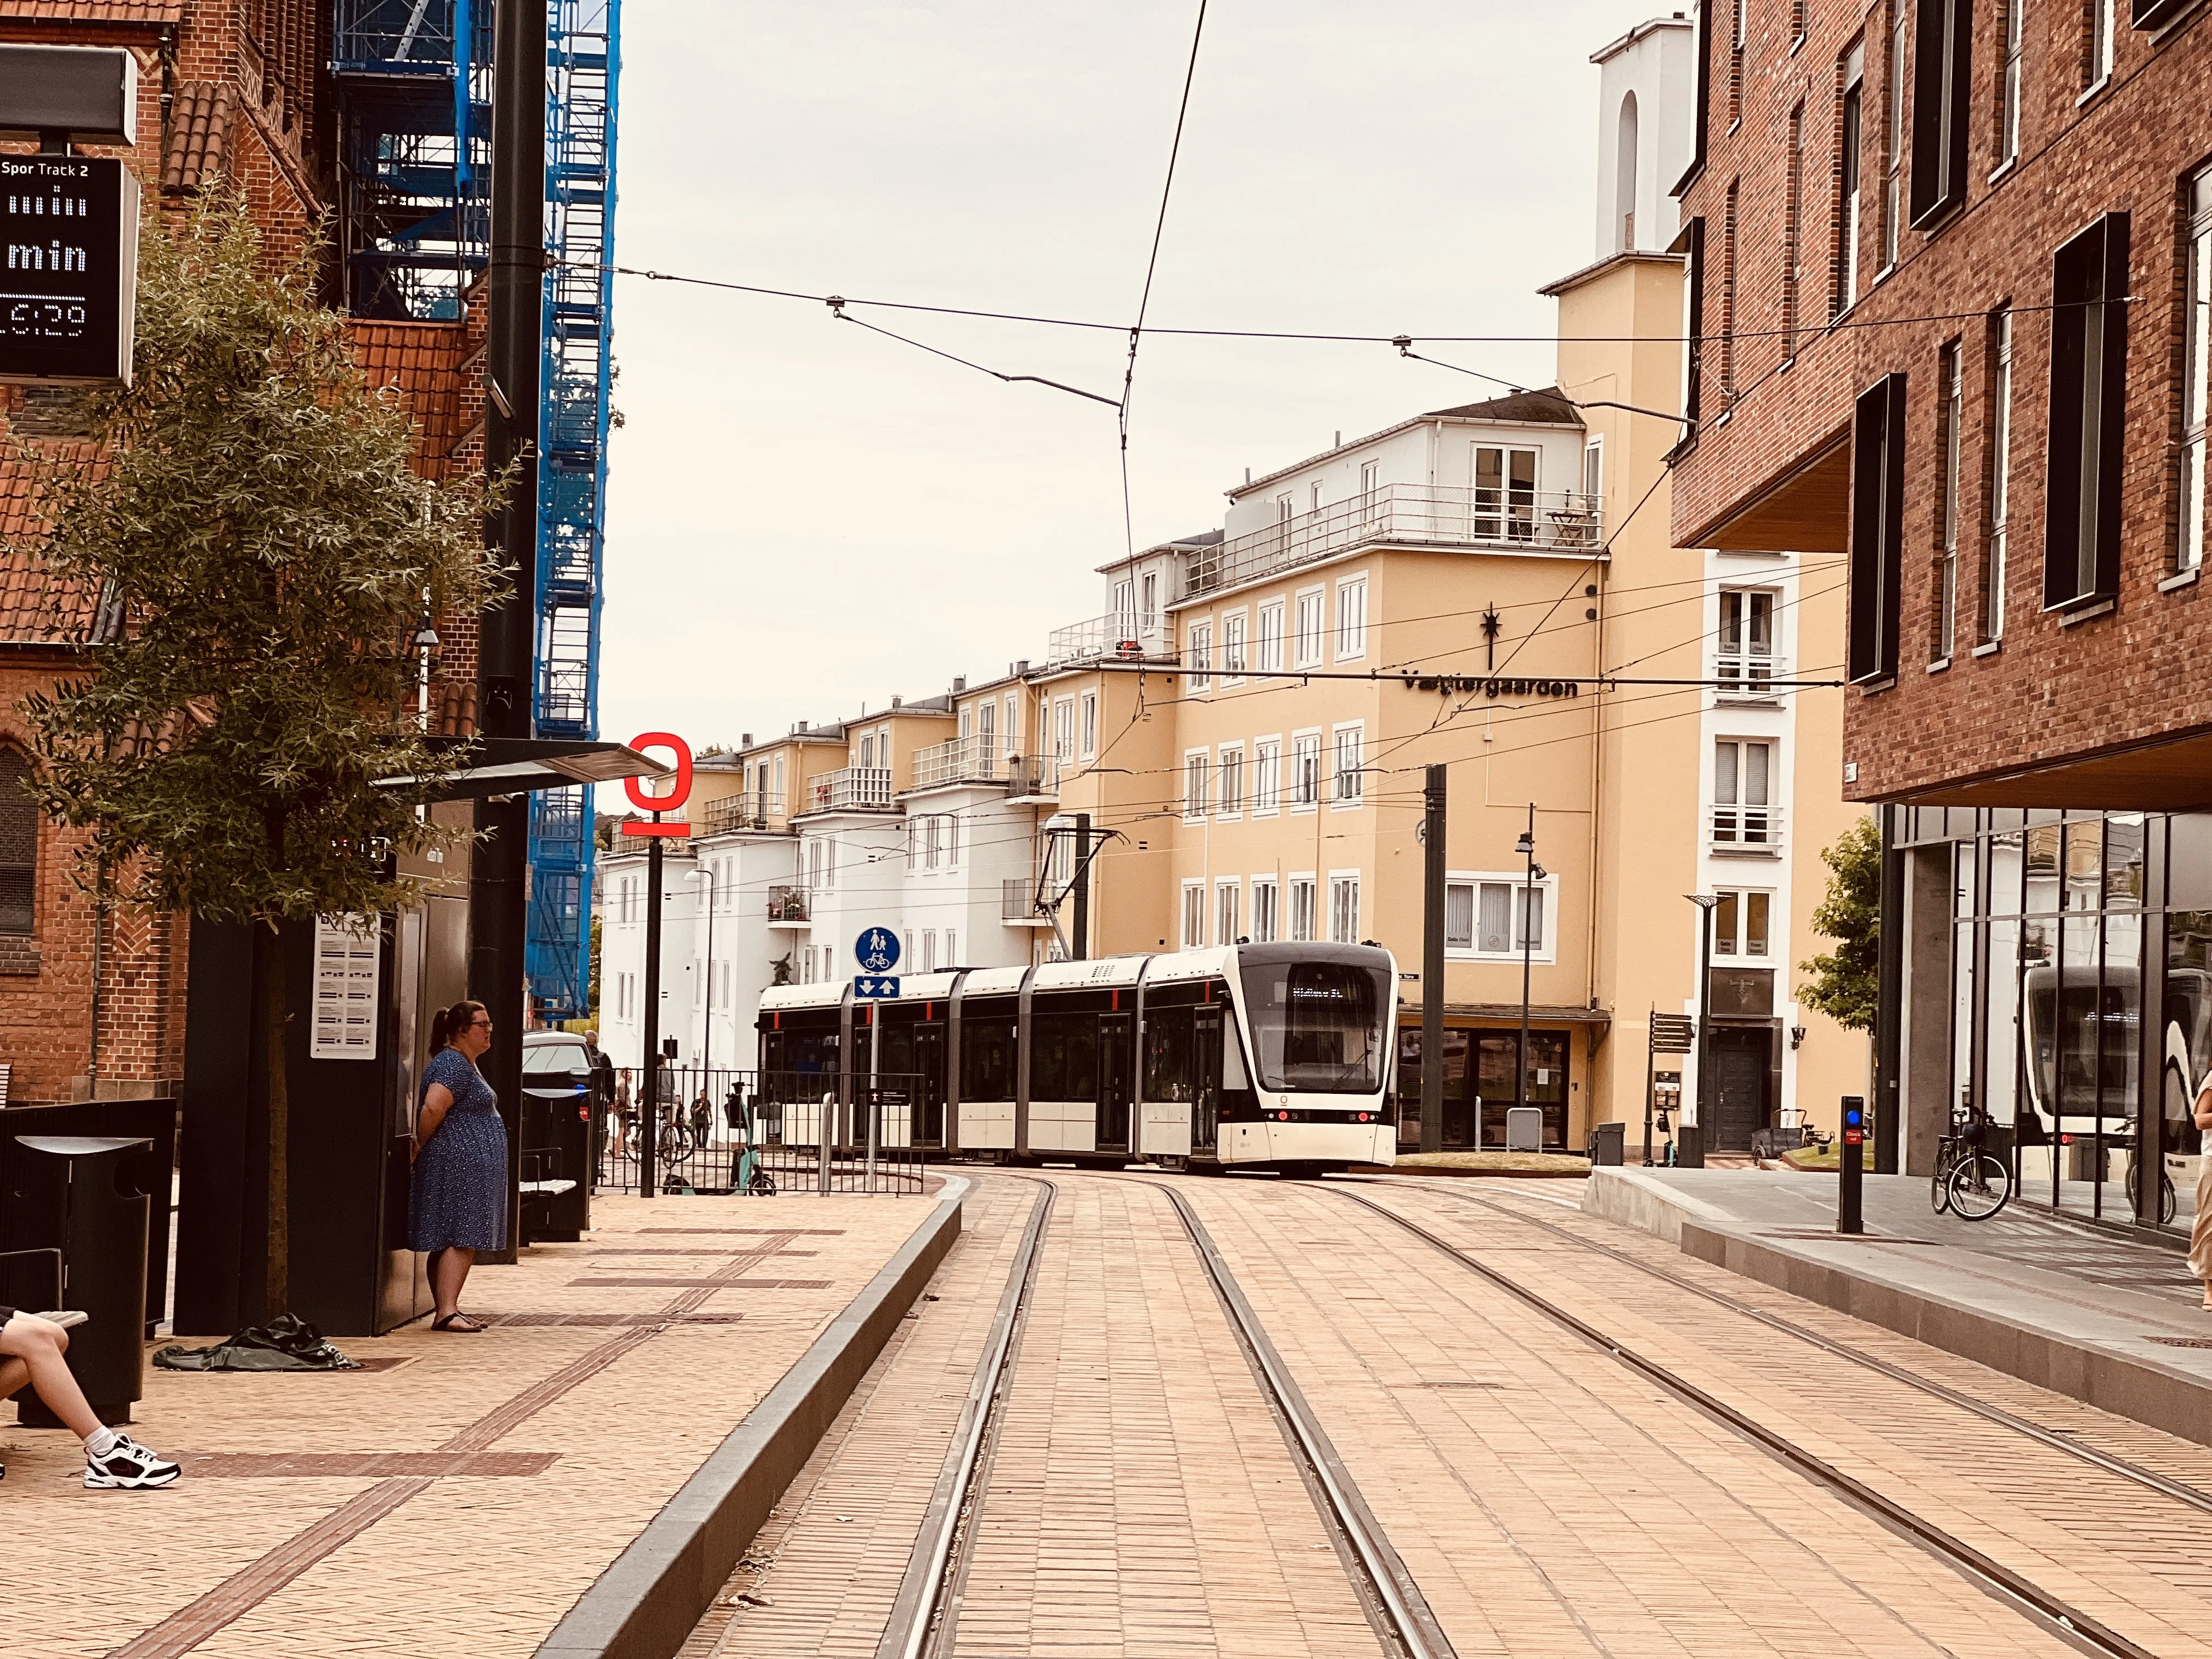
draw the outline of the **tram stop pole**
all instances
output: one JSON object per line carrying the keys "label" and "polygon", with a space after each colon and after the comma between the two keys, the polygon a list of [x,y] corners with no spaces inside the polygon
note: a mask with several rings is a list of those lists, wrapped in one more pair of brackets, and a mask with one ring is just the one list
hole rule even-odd
{"label": "tram stop pole", "polygon": [[1841,1100],[1842,1136],[1839,1168],[1838,1233],[1857,1236],[1863,1233],[1863,1146],[1865,1133],[1865,1101],[1862,1096],[1844,1096]]}

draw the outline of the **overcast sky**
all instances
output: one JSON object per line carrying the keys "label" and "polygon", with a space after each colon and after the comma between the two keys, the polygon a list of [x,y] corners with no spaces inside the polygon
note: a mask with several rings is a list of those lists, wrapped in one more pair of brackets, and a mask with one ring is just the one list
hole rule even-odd
{"label": "overcast sky", "polygon": [[[602,717],[607,737],[672,729],[702,747],[932,695],[1042,653],[1048,630],[1106,609],[1097,564],[1124,550],[1114,410],[1035,385],[1008,385],[835,319],[818,304],[618,278],[614,308],[621,429],[611,447]],[[1138,303],[1197,0],[954,0],[892,5],[793,0],[633,0],[624,11],[617,262],[796,291],[1129,323]],[[1212,0],[1152,300],[1153,325],[1382,334],[1547,333],[1554,309],[1534,289],[1592,259],[1597,47],[1668,7],[1613,0]],[[1131,405],[1130,485],[1138,546],[1218,525],[1230,485],[1412,414],[1491,395],[1484,383],[1401,360],[1385,345],[1146,338]],[[868,310],[870,319],[991,368],[1118,395],[1126,335]],[[1459,347],[1457,360],[1534,385],[1551,379],[1548,345]]]}

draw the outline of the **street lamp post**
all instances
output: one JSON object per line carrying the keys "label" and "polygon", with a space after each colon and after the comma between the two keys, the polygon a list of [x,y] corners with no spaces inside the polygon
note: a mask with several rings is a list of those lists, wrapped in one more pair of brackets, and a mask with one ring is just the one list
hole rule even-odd
{"label": "street lamp post", "polygon": [[[1529,804],[1528,826],[1517,842],[1515,850],[1524,856],[1524,879],[1517,921],[1522,939],[1523,979],[1519,1042],[1516,1055],[1516,1108],[1527,1106],[1533,947],[1535,883],[1547,874],[1534,859],[1534,836],[1535,805]],[[1480,1125],[1477,1125],[1477,1145],[1480,1145]]]}
{"label": "street lamp post", "polygon": [[1698,1016],[1696,1039],[1697,1076],[1695,1098],[1698,1109],[1698,1138],[1692,1167],[1704,1166],[1704,1134],[1708,1123],[1711,980],[1711,961],[1714,912],[1720,901],[1717,895],[1693,894],[1684,896],[1699,908],[1701,929],[1698,995]]}
{"label": "street lamp post", "polygon": [[705,877],[707,909],[705,983],[702,1002],[704,1010],[701,1052],[702,1089],[711,1090],[711,1046],[714,989],[714,925],[715,905],[715,876],[711,864],[704,864],[693,872],[694,877]]}

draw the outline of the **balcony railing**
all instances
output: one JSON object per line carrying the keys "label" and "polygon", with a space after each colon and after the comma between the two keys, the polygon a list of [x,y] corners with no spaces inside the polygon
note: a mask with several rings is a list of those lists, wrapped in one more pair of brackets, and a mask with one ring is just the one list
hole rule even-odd
{"label": "balcony railing", "polygon": [[1049,914],[1039,908],[1037,903],[1037,884],[1032,878],[1007,878],[1002,881],[1002,923],[1018,926],[1051,927],[1053,919]]}
{"label": "balcony railing", "polygon": [[712,836],[743,830],[766,830],[785,816],[781,795],[772,793],[743,792],[707,803],[704,814],[704,833]]}
{"label": "balcony railing", "polygon": [[995,783],[1006,779],[1007,761],[1001,751],[996,733],[957,738],[914,751],[914,788],[921,788],[969,781]]}
{"label": "balcony railing", "polygon": [[811,922],[811,896],[807,888],[793,885],[771,885],[768,890],[767,918],[771,926],[804,926]]}
{"label": "balcony railing", "polygon": [[1716,655],[1714,673],[1717,696],[1722,698],[1767,700],[1776,696],[1771,683],[1787,677],[1786,665],[1770,653],[1723,652]]}
{"label": "balcony railing", "polygon": [[808,783],[805,810],[811,811],[851,810],[889,810],[891,806],[891,771],[885,768],[850,767],[811,777]]}
{"label": "balcony railing", "polygon": [[1588,551],[1601,541],[1601,498],[1583,493],[1486,488],[1391,485],[1224,541],[1193,555],[1184,571],[1182,598],[1188,599],[1239,586],[1364,545],[1384,542],[1436,546],[1553,551]]}
{"label": "balcony railing", "polygon": [[1734,804],[1715,804],[1708,808],[1709,846],[1714,854],[1778,856],[1782,849],[1784,831],[1784,811],[1779,806]]}
{"label": "balcony railing", "polygon": [[1009,757],[1006,763],[1009,799],[1018,800],[1056,800],[1059,795],[1060,763],[1055,756],[1023,757]]}
{"label": "balcony railing", "polygon": [[1045,662],[1048,665],[1104,659],[1138,660],[1173,656],[1163,617],[1156,615],[1146,619],[1128,612],[1116,612],[1053,629],[1049,636]]}

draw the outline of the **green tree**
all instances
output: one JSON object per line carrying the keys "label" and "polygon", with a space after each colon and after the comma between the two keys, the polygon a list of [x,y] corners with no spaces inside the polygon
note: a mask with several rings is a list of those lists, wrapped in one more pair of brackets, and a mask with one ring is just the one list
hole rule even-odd
{"label": "green tree", "polygon": [[[417,811],[453,760],[432,753],[413,714],[416,667],[407,645],[418,617],[479,607],[499,574],[481,539],[490,495],[479,479],[433,482],[413,471],[413,423],[396,396],[371,391],[353,360],[343,319],[316,304],[321,246],[285,260],[264,245],[240,193],[215,191],[166,231],[150,218],[142,244],[134,385],[90,398],[91,434],[103,465],[51,465],[40,482],[49,532],[37,551],[58,580],[100,597],[100,618],[83,640],[85,671],[25,700],[47,811],[84,833],[78,880],[124,903],[252,925],[261,1056],[254,1093],[266,1092],[266,1164],[252,1172],[267,1197],[266,1314],[289,1303],[283,923],[385,911],[410,898],[389,856],[454,838]],[[404,789],[374,787],[395,775],[418,780]]]}
{"label": "green tree", "polygon": [[1814,976],[1800,988],[1800,1000],[1851,1030],[1872,1031],[1875,1022],[1880,986],[1880,908],[1881,847],[1873,820],[1863,817],[1820,854],[1831,871],[1826,895],[1811,918],[1815,931],[1838,942],[1838,948],[1799,964],[1802,970]]}

